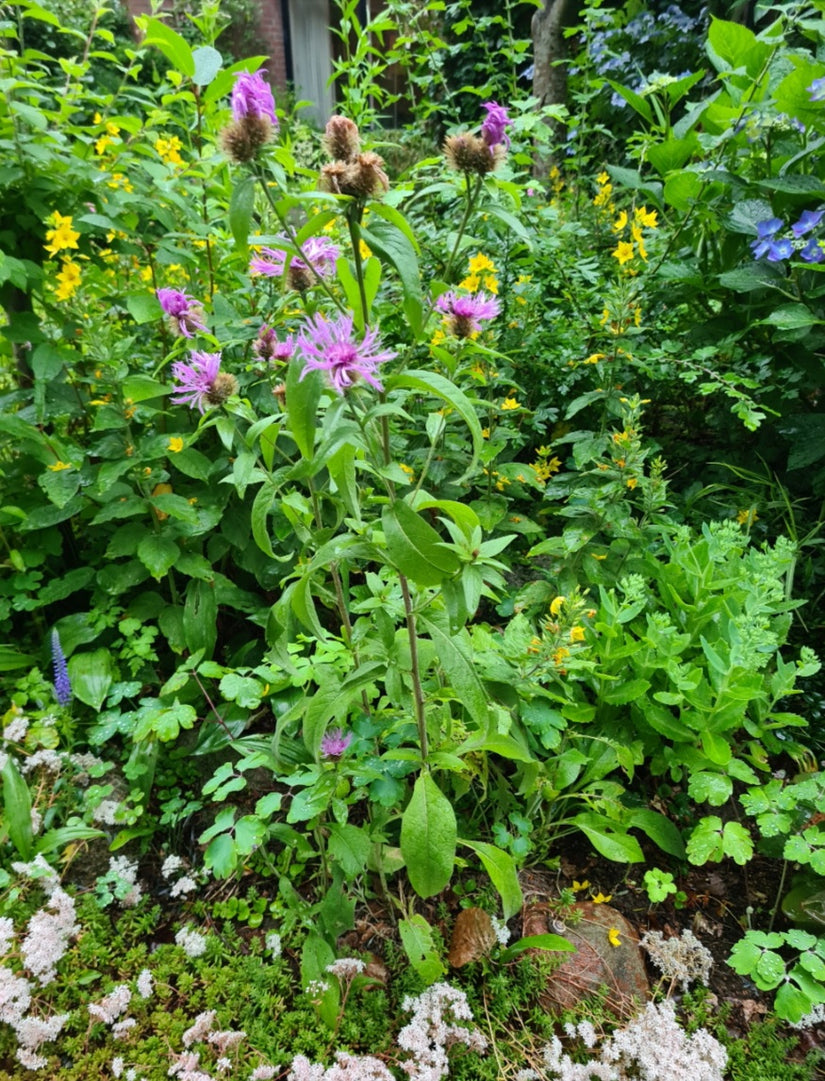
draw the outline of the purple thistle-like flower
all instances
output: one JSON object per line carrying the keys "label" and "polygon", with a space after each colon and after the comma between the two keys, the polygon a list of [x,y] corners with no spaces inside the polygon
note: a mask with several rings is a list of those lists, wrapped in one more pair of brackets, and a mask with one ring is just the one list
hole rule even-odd
{"label": "purple thistle-like flower", "polygon": [[500,312],[500,302],[493,296],[488,296],[483,291],[473,295],[463,295],[450,291],[440,295],[436,302],[435,309],[448,316],[452,333],[459,338],[466,338],[481,330],[481,323],[495,318]]}
{"label": "purple thistle-like flower", "polygon": [[482,138],[492,153],[497,145],[503,144],[509,146],[510,142],[505,129],[514,122],[509,118],[506,108],[494,102],[487,102],[482,106],[489,112],[482,124],[481,132]]}
{"label": "purple thistle-like flower", "polygon": [[814,80],[807,90],[810,96],[811,102],[820,102],[825,101],[825,76]]}
{"label": "purple thistle-like flower", "polygon": [[815,211],[806,210],[801,213],[798,221],[791,226],[791,230],[793,234],[797,239],[801,238],[809,233],[818,226],[825,213],[825,208]]}
{"label": "purple thistle-like flower", "polygon": [[185,292],[168,288],[161,288],[156,291],[157,298],[163,311],[167,314],[182,336],[192,339],[194,330],[207,330],[202,321],[203,312],[199,304]]}
{"label": "purple thistle-like flower", "polygon": [[260,360],[285,363],[289,361],[295,352],[295,343],[292,335],[288,335],[286,339],[280,340],[273,329],[264,323],[260,329],[256,340],[253,344],[253,351]]}
{"label": "purple thistle-like flower", "polygon": [[304,367],[301,379],[310,371],[316,370],[324,372],[336,393],[342,395],[359,379],[363,379],[379,392],[384,388],[375,376],[378,365],[393,358],[397,354],[387,350],[380,350],[380,339],[376,330],[368,330],[360,344],[355,340],[353,334],[353,318],[349,315],[341,315],[332,321],[319,314],[307,322],[297,336],[296,350],[304,356]]}
{"label": "purple thistle-like flower", "polygon": [[240,72],[236,74],[231,96],[232,111],[234,120],[238,121],[246,117],[264,117],[270,120],[277,130],[278,124],[272,90],[263,77],[263,70],[254,73]]}
{"label": "purple thistle-like flower", "polygon": [[66,659],[61,646],[58,631],[54,629],[51,636],[51,646],[54,674],[54,687],[56,700],[60,706],[64,707],[68,705],[72,698],[71,682],[68,671]]}
{"label": "purple thistle-like flower", "polygon": [[172,366],[173,377],[181,384],[173,393],[170,399],[174,404],[186,404],[204,413],[208,406],[221,404],[237,390],[237,383],[233,376],[220,372],[221,354],[193,351],[190,355],[190,364],[178,360]]}
{"label": "purple thistle-like flower", "polygon": [[266,247],[262,248],[263,255],[253,257],[250,262],[250,273],[264,275],[270,277],[281,277],[287,267],[290,286],[299,289],[306,288],[313,283],[310,267],[320,276],[326,278],[334,274],[336,262],[340,253],[339,247],[326,237],[310,237],[301,247],[303,257],[294,256],[288,257],[286,251]]}
{"label": "purple thistle-like flower", "polygon": [[323,757],[337,759],[342,757],[349,747],[353,739],[352,733],[344,733],[341,728],[335,728],[329,730],[322,738],[320,748]]}

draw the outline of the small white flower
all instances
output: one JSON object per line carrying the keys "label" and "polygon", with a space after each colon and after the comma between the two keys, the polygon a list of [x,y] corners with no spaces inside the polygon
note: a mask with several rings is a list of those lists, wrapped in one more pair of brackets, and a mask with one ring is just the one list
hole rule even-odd
{"label": "small white flower", "polygon": [[265,943],[266,949],[271,953],[273,960],[281,956],[282,948],[282,942],[281,935],[275,932],[269,932],[265,938]]}
{"label": "small white flower", "polygon": [[175,937],[176,944],[182,948],[188,957],[193,958],[199,957],[205,953],[207,946],[207,939],[205,935],[201,934],[189,927],[185,927],[178,931]]}

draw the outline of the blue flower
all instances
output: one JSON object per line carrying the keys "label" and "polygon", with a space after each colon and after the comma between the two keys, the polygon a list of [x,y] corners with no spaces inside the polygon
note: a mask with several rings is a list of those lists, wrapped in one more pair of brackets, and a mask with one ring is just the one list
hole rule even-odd
{"label": "blue flower", "polygon": [[70,703],[72,696],[71,684],[66,661],[60,642],[58,631],[52,630],[51,643],[54,672],[54,687],[56,700],[60,706],[66,706]]}
{"label": "blue flower", "polygon": [[786,238],[776,241],[771,241],[768,246],[767,259],[770,262],[780,262],[784,259],[789,258],[793,253],[793,245],[790,239]]}
{"label": "blue flower", "polygon": [[809,263],[820,263],[825,261],[825,251],[821,246],[821,241],[815,237],[811,237],[805,247],[799,252],[800,258]]}
{"label": "blue flower", "polygon": [[814,230],[825,214],[825,209],[821,209],[817,211],[806,210],[802,212],[798,221],[791,226],[794,237],[800,238]]}
{"label": "blue flower", "polygon": [[814,80],[807,90],[810,96],[811,102],[818,102],[825,101],[825,76]]}
{"label": "blue flower", "polygon": [[778,231],[784,224],[780,218],[770,218],[757,223],[756,227],[758,239],[750,243],[755,260],[767,255],[770,261],[778,261],[786,256],[776,254],[780,249],[784,250],[784,244],[788,245],[787,255],[791,255],[792,247],[789,241],[777,241],[773,239]]}

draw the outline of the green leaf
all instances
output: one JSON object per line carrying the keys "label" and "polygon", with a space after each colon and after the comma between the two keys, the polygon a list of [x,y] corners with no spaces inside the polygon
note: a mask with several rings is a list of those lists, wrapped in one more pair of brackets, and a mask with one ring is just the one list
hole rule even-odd
{"label": "green leaf", "polygon": [[456,819],[452,805],[435,783],[429,772],[422,772],[416,781],[412,796],[402,816],[400,840],[401,851],[404,858],[410,883],[417,894],[425,899],[441,892],[449,881],[454,868],[457,839]]}
{"label": "green leaf", "polygon": [[15,647],[5,644],[0,644],[0,672],[14,671],[20,668],[31,667],[36,663],[36,658],[34,655],[21,653]]}
{"label": "green leaf", "polygon": [[706,802],[714,806],[721,806],[725,804],[732,794],[733,786],[730,778],[722,774],[701,771],[690,775],[688,790],[690,797],[698,803]]}
{"label": "green leaf", "polygon": [[447,677],[448,681],[475,722],[484,730],[489,722],[488,697],[473,662],[472,648],[466,630],[453,634],[447,634],[434,622],[423,617],[418,618],[420,627],[426,630],[436,648],[436,656]]}
{"label": "green leaf", "polygon": [[582,830],[599,853],[614,862],[625,863],[644,862],[644,856],[638,841],[633,837],[623,832],[618,824],[602,816],[592,812],[583,812],[571,819],[571,824]]}
{"label": "green leaf", "polygon": [[671,174],[665,183],[663,193],[664,201],[678,210],[686,213],[691,207],[702,191],[702,182],[698,174],[687,169]]}
{"label": "green leaf", "polygon": [[663,176],[682,168],[699,147],[698,141],[694,135],[689,138],[683,139],[671,138],[662,143],[651,146],[648,150],[648,158],[655,169]]}
{"label": "green leaf", "polygon": [[685,849],[681,834],[673,822],[665,816],[649,808],[636,808],[628,816],[628,824],[631,828],[635,827],[640,829],[664,851],[678,859],[684,859]]}
{"label": "green leaf", "polygon": [[183,37],[165,23],[155,18],[144,17],[136,20],[145,35],[142,45],[147,46],[152,45],[158,48],[176,69],[188,78],[192,78],[195,74],[195,64],[191,47]]}
{"label": "green leaf", "polygon": [[73,695],[96,711],[101,710],[114,678],[114,666],[108,649],[99,649],[94,651],[74,654],[68,661],[68,669]]}
{"label": "green leaf", "polygon": [[[306,992],[313,985],[326,985],[327,989],[322,995],[318,1007],[320,1017],[330,1029],[334,1028],[338,1016],[339,1000],[339,981],[330,979],[326,967],[335,961],[335,953],[327,941],[314,931],[310,931],[304,941],[301,956],[301,974],[302,986]],[[316,995],[312,995],[313,1000],[317,1001]]]}
{"label": "green leaf", "polygon": [[462,840],[461,843],[470,848],[478,855],[501,899],[505,921],[520,911],[523,900],[522,892],[518,880],[516,865],[512,857],[506,852],[492,844],[476,841]]}
{"label": "green leaf", "polygon": [[700,821],[692,832],[687,844],[687,859],[695,865],[702,865],[708,861],[719,862],[724,854],[722,835],[722,820],[717,816],[707,816]]}
{"label": "green leaf", "polygon": [[420,370],[412,370],[404,373],[388,377],[386,383],[388,391],[401,387],[407,387],[418,391],[435,395],[453,408],[465,422],[469,428],[473,447],[471,459],[465,471],[456,483],[460,485],[475,472],[477,461],[483,445],[481,426],[475,408],[468,397],[448,379],[435,372]]}
{"label": "green leaf", "polygon": [[382,521],[389,560],[400,572],[420,586],[438,586],[445,579],[453,576],[459,570],[460,562],[456,553],[443,547],[442,536],[403,500],[397,500],[383,508]]}
{"label": "green leaf", "polygon": [[232,191],[229,209],[229,227],[237,246],[244,254],[247,250],[255,197],[255,177],[247,176],[236,183]]}
{"label": "green leaf", "polygon": [[403,948],[413,968],[426,985],[434,983],[444,975],[446,969],[439,956],[434,942],[432,928],[422,915],[414,914],[408,919],[399,920],[398,928]]}
{"label": "green leaf", "polygon": [[30,860],[32,853],[33,839],[31,815],[32,803],[28,786],[11,755],[6,755],[0,776],[2,776],[4,809],[3,824],[19,855],[25,860]]}
{"label": "green leaf", "polygon": [[634,702],[641,698],[650,687],[649,681],[641,679],[620,681],[609,690],[604,691],[602,695],[603,700],[609,703],[622,705]]}
{"label": "green leaf", "polygon": [[204,865],[210,869],[216,878],[227,878],[234,872],[238,863],[238,855],[236,850],[233,836],[228,833],[221,833],[209,843],[204,853]]}
{"label": "green leaf", "polygon": [[771,325],[783,330],[788,330],[804,328],[822,323],[805,303],[788,303],[772,311],[765,319],[757,321],[754,325]]}
{"label": "green leaf", "polygon": [[178,546],[172,539],[162,534],[147,534],[141,541],[137,549],[137,556],[153,577],[159,581],[169,570],[174,564],[180,553]]}
{"label": "green leaf", "polygon": [[621,97],[640,115],[646,120],[648,124],[652,125],[654,121],[652,110],[649,102],[631,89],[611,80],[606,80],[615,93]]}
{"label": "green leaf", "polygon": [[[124,296],[123,301],[134,321],[139,324],[144,324],[161,318],[163,313],[159,303],[153,294],[143,292],[141,293],[129,293]],[[133,379],[139,378],[150,379],[150,377],[133,376]],[[132,397],[133,402],[139,400],[126,393],[126,397]],[[149,382],[155,383],[154,379]]]}
{"label": "green leaf", "polygon": [[765,61],[770,54],[770,45],[757,40],[755,33],[739,22],[731,22],[713,17],[708,31],[707,48],[708,57],[719,72],[743,69],[751,78],[755,78],[760,72]]}
{"label": "green leaf", "polygon": [[294,359],[288,364],[286,383],[286,409],[288,416],[290,433],[303,457],[308,460],[312,460],[316,436],[318,404],[320,400],[323,385],[321,374],[311,370],[302,380],[303,366],[299,360]]}
{"label": "green leaf", "polygon": [[214,80],[223,64],[221,54],[211,46],[203,46],[194,50],[193,55],[194,67],[193,82],[200,86],[207,86]]}
{"label": "green leaf", "polygon": [[422,328],[422,318],[423,308],[418,261],[415,249],[406,232],[394,221],[381,220],[377,215],[388,209],[379,204],[374,209],[369,228],[362,227],[361,232],[363,239],[371,249],[395,268],[401,281],[404,298],[404,308],[413,333],[417,336]]}
{"label": "green leaf", "polygon": [[365,830],[352,824],[330,823],[329,828],[328,848],[330,857],[339,864],[346,878],[351,880],[366,870],[372,844]]}
{"label": "green leaf", "polygon": [[555,952],[577,952],[577,948],[570,942],[561,936],[549,933],[524,937],[502,952],[500,959],[502,963],[507,963],[521,953],[530,949],[538,949]]}

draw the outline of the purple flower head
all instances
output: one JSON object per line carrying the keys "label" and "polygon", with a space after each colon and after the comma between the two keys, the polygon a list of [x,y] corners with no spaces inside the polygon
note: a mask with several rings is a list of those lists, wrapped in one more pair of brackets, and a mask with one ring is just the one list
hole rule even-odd
{"label": "purple flower head", "polygon": [[450,291],[440,295],[436,302],[435,308],[448,317],[451,332],[458,338],[467,338],[481,330],[481,322],[493,319],[500,313],[500,302],[493,296],[488,296],[483,291],[473,295],[463,295]]}
{"label": "purple flower head", "polygon": [[310,371],[317,370],[325,372],[332,388],[341,395],[359,379],[363,379],[377,390],[382,392],[383,386],[375,376],[378,365],[393,358],[396,354],[392,351],[380,350],[380,340],[376,330],[368,330],[360,344],[353,337],[353,316],[341,315],[330,321],[320,314],[307,321],[297,337],[297,351],[303,355],[304,367],[301,379]]}
{"label": "purple flower head", "polygon": [[810,96],[811,102],[820,102],[825,101],[825,76],[814,80],[807,90]]}
{"label": "purple flower head", "polygon": [[805,246],[799,253],[801,259],[810,263],[822,263],[825,259],[825,250],[821,247],[822,242],[815,237],[811,237]]}
{"label": "purple flower head", "polygon": [[293,337],[289,335],[284,341],[280,340],[273,329],[263,323],[253,346],[253,351],[260,360],[285,363],[289,361],[294,353],[295,345]]}
{"label": "purple flower head", "polygon": [[233,375],[220,372],[221,353],[214,354],[194,351],[190,354],[190,364],[178,361],[172,365],[172,375],[181,385],[173,393],[170,400],[175,404],[186,404],[204,414],[206,407],[221,404],[237,391],[237,383]]}
{"label": "purple flower head", "polygon": [[794,236],[798,239],[813,231],[819,224],[825,213],[825,208],[815,211],[806,210],[802,212],[798,221],[791,226],[791,230]]}
{"label": "purple flower head", "polygon": [[501,144],[509,146],[510,142],[505,130],[507,126],[514,122],[509,118],[505,107],[499,105],[495,102],[487,102],[482,106],[489,112],[482,123],[481,134],[483,140],[492,152],[495,147]]}
{"label": "purple flower head", "polygon": [[207,330],[202,321],[203,312],[199,304],[185,292],[168,288],[161,288],[156,291],[157,298],[163,311],[169,316],[171,321],[181,335],[187,338],[192,338],[194,330]]}
{"label": "purple flower head", "polygon": [[232,111],[234,120],[239,121],[246,117],[264,117],[270,120],[277,130],[278,124],[272,90],[263,77],[264,72],[259,71],[254,73],[241,72],[236,74],[231,96]]}
{"label": "purple flower head", "polygon": [[65,707],[70,703],[72,696],[71,684],[66,661],[60,642],[58,631],[54,629],[51,636],[51,646],[54,674],[54,687],[56,700],[60,706]]}
{"label": "purple flower head", "polygon": [[262,248],[263,256],[254,256],[250,262],[250,273],[273,277],[281,277],[287,267],[288,285],[301,292],[314,283],[314,276],[310,268],[319,276],[326,278],[333,274],[340,252],[338,247],[326,237],[310,237],[301,247],[303,258],[295,256],[288,258],[285,251],[266,247]]}
{"label": "purple flower head", "polygon": [[322,756],[326,758],[338,759],[342,757],[349,747],[353,739],[352,733],[344,733],[341,728],[335,728],[329,730],[322,738],[320,748]]}

